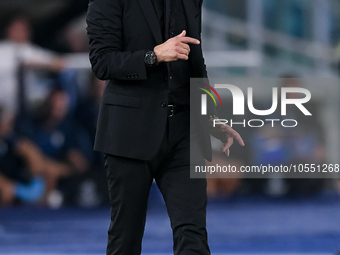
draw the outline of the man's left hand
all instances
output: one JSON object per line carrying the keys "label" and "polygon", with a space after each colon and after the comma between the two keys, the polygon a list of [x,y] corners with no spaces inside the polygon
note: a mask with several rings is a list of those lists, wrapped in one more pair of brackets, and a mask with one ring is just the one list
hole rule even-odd
{"label": "man's left hand", "polygon": [[225,153],[228,157],[230,154],[230,148],[233,143],[234,139],[236,139],[241,146],[245,145],[243,140],[239,134],[239,133],[229,126],[229,125],[217,123],[216,123],[214,128],[213,123],[213,122],[214,121],[210,120],[210,131],[211,135],[220,140],[224,143],[223,147],[218,151]]}

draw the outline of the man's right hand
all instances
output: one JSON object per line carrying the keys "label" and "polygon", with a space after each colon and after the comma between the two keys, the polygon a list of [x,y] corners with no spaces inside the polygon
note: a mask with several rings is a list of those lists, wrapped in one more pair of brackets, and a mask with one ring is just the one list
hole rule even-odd
{"label": "man's right hand", "polygon": [[190,52],[190,48],[188,44],[200,44],[200,41],[196,39],[190,37],[186,37],[186,31],[184,30],[183,29],[182,33],[174,37],[169,39],[165,42],[163,44],[157,45],[154,49],[154,53],[156,54],[158,62],[170,62],[175,61],[179,59],[186,60],[188,60],[188,56]]}

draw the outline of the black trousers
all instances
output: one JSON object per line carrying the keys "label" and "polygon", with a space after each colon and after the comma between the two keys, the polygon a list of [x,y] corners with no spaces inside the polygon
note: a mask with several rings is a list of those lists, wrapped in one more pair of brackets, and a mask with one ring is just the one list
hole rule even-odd
{"label": "black trousers", "polygon": [[[111,221],[108,233],[107,255],[141,255],[141,245],[145,224],[149,191],[154,178],[159,188],[165,201],[173,233],[174,255],[206,255],[211,254],[207,243],[206,216],[207,195],[206,190],[206,179],[190,179],[190,136],[189,109],[175,114],[168,118],[168,123],[160,149],[152,160],[144,161],[114,156],[106,154],[106,163],[111,211]],[[130,144],[129,146],[138,146],[138,144]]]}

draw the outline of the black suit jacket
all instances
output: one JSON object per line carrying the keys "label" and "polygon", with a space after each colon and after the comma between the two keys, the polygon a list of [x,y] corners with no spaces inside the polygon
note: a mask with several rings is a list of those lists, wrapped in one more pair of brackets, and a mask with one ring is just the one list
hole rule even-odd
{"label": "black suit jacket", "polygon": [[[155,67],[147,68],[144,62],[145,52],[152,49],[157,45],[163,43],[161,32],[151,0],[90,0],[87,18],[87,30],[90,41],[90,59],[94,73],[99,79],[107,80],[99,114],[95,144],[95,149],[113,155],[144,160],[149,160],[155,155],[159,147],[165,131],[167,119],[167,107],[163,107],[168,103],[169,90],[167,78],[168,74],[167,64],[162,63]],[[187,36],[201,40],[201,12],[202,0],[184,0],[183,4],[185,9],[188,27]],[[191,77],[208,77],[202,54],[201,45],[190,45]],[[200,121],[203,133],[205,159],[211,160],[210,136],[207,125],[207,117],[203,116]],[[197,117],[200,113],[198,108]]]}

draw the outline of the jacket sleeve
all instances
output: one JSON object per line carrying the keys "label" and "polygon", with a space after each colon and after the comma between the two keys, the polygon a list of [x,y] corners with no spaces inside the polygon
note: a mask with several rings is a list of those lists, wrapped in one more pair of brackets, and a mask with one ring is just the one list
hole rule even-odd
{"label": "jacket sleeve", "polygon": [[132,52],[123,50],[123,29],[122,22],[123,4],[118,0],[90,0],[88,10],[86,22],[87,22],[87,33],[89,38],[90,50],[90,60],[93,71],[98,78],[104,80],[112,79],[129,80],[142,80],[147,79],[147,71],[144,61],[145,51],[143,50]]}

